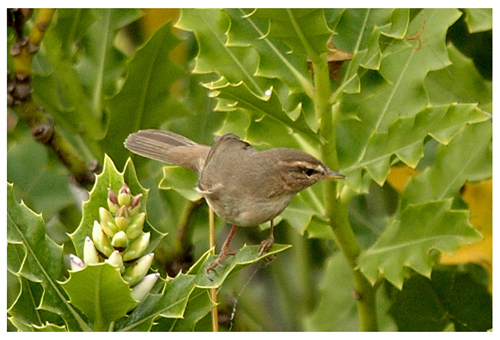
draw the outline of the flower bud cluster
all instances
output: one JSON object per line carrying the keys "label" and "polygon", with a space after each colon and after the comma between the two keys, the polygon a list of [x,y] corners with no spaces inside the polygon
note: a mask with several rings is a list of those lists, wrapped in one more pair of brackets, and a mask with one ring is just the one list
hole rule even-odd
{"label": "flower bud cluster", "polygon": [[140,301],[146,297],[158,278],[159,274],[146,275],[153,262],[154,253],[144,254],[149,245],[150,239],[150,233],[144,233],[143,228],[146,216],[144,212],[140,212],[142,194],[132,195],[128,186],[124,183],[119,191],[118,196],[113,190],[109,189],[107,201],[108,209],[99,207],[99,221],[94,221],[91,237],[87,237],[84,244],[83,261],[74,255],[70,256],[71,270],[76,271],[83,269],[87,264],[96,264],[103,261],[118,268],[123,278],[132,287],[132,295],[136,300]]}

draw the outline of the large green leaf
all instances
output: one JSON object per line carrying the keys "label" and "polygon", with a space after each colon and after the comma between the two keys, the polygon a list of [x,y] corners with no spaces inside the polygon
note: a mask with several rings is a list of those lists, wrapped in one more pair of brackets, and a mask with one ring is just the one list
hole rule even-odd
{"label": "large green leaf", "polygon": [[[36,211],[43,212],[45,219],[49,220],[61,210],[75,203],[75,199],[71,193],[69,184],[67,179],[68,175],[67,171],[55,158],[51,157],[47,149],[41,144],[35,141],[30,133],[25,133],[18,140],[9,142],[7,154],[7,180],[12,183],[15,183],[14,192],[20,197],[31,207]],[[26,164],[30,164],[29,168]]]}
{"label": "large green leaf", "polygon": [[[403,38],[406,32],[408,23],[406,23],[408,14],[408,9],[374,8],[352,8],[350,9],[326,9],[326,16],[329,27],[337,33],[332,38],[334,45],[341,50],[355,54],[363,54],[376,48],[372,44],[379,45],[378,37],[373,41],[374,32],[383,33],[387,36],[400,39]],[[384,45],[377,46],[379,50],[378,55],[383,51]]]}
{"label": "large green leaf", "polygon": [[[90,330],[85,322],[76,310],[69,304],[63,291],[57,282],[64,279],[64,265],[62,247],[57,245],[45,234],[45,225],[41,215],[37,215],[22,203],[18,204],[15,200],[13,194],[13,186],[8,183],[7,190],[7,240],[10,247],[16,247],[17,255],[16,263],[17,271],[12,272],[27,280],[20,280],[23,285],[21,294],[28,293],[32,286],[26,284],[28,280],[42,284],[43,294],[40,301],[37,301],[37,309],[46,310],[60,315],[65,319],[67,330]],[[27,300],[18,299],[16,303],[20,303]],[[12,250],[8,254],[13,255]],[[38,323],[39,327],[44,325]],[[10,255],[9,259],[14,260]],[[9,266],[11,271],[13,266]]]}
{"label": "large green leaf", "polygon": [[258,245],[251,246],[245,245],[233,256],[229,256],[223,263],[223,265],[218,266],[207,275],[205,272],[207,265],[215,260],[216,256],[209,251],[203,256],[190,268],[189,273],[197,275],[195,283],[197,287],[204,288],[216,288],[220,286],[229,275],[236,269],[240,269],[244,267],[255,263],[262,259],[279,253],[291,247],[291,245],[274,244],[266,253],[261,256],[258,255]]}
{"label": "large green leaf", "polygon": [[[217,83],[205,84],[211,88],[217,89],[219,94],[232,89],[228,85],[244,85],[257,100],[274,96],[273,88],[279,96],[277,113],[283,111],[282,105],[289,111],[304,112],[307,124],[317,131],[318,123],[314,118],[313,106],[307,96],[301,96],[305,91],[311,95],[312,91],[311,74],[307,67],[306,57],[295,53],[289,53],[289,47],[278,38],[266,36],[270,20],[264,12],[262,17],[256,16],[254,11],[241,9],[207,10],[184,10],[177,26],[183,29],[193,31],[197,38],[199,46],[199,53],[196,59],[197,64],[194,71],[199,73],[214,72],[223,77]],[[217,109],[231,110],[234,99],[230,99],[226,102],[221,94]],[[321,10],[315,11],[313,16],[322,15]],[[292,24],[288,21],[285,26]],[[305,130],[307,125],[302,124]],[[296,14],[300,14],[298,9]]]}
{"label": "large green leaf", "polygon": [[273,38],[268,35],[269,21],[267,18],[260,18],[254,15],[255,10],[237,9],[225,9],[231,20],[231,24],[227,33],[228,44],[231,46],[246,46],[255,50],[258,52],[258,68],[255,75],[270,78],[277,78],[288,86],[293,93],[297,91],[304,92],[304,86],[311,86],[308,80],[311,74],[307,68],[306,56],[292,53],[288,53],[290,48],[284,42],[277,38]]}
{"label": "large green leaf", "polygon": [[430,98],[430,102],[434,105],[440,105],[452,102],[467,103],[478,103],[479,108],[491,113],[492,111],[492,82],[485,79],[480,75],[475,66],[473,61],[465,56],[453,45],[449,45],[448,52],[452,64],[446,69],[430,72],[425,80],[425,86]]}
{"label": "large green leaf", "polygon": [[327,42],[332,33],[327,25],[323,9],[257,9],[251,16],[269,20],[269,27],[266,31],[266,37],[279,38],[289,45],[293,52],[305,54],[314,57],[318,54],[327,52]]}
{"label": "large green leaf", "polygon": [[128,153],[124,147],[123,142],[129,134],[143,128],[157,127],[168,118],[177,117],[187,113],[186,108],[170,95],[170,86],[183,75],[184,71],[170,59],[169,54],[179,41],[173,33],[171,24],[167,24],[162,27],[139,49],[136,54],[128,63],[128,76],[120,92],[106,102],[106,106],[110,113],[110,122],[107,134],[104,140],[109,154],[117,165],[125,164]]}
{"label": "large green leaf", "polygon": [[93,10],[94,19],[92,24],[85,33],[81,41],[82,47],[85,52],[78,61],[77,68],[82,83],[88,91],[89,98],[93,114],[97,117],[101,117],[103,108],[103,100],[107,97],[114,95],[124,72],[125,55],[115,47],[115,39],[118,31],[127,25],[136,20],[141,16],[141,12],[136,9],[109,9],[103,9]]}
{"label": "large green leaf", "polygon": [[[159,331],[167,329],[170,331],[179,332],[194,331],[199,321],[209,314],[215,305],[211,299],[208,290],[196,288],[191,295],[182,318],[178,319],[168,318],[163,318],[156,321],[156,326]],[[154,327],[151,331],[155,331]]]}
{"label": "large green leaf", "polygon": [[254,49],[244,46],[229,46],[227,42],[227,37],[226,33],[230,26],[230,21],[225,11],[218,9],[183,9],[180,19],[176,24],[176,27],[186,30],[193,31],[197,39],[199,47],[196,63],[193,72],[198,73],[208,73],[215,72],[223,77],[231,83],[238,83],[242,80],[254,93],[263,96],[267,87],[266,81],[255,77],[259,59],[258,54]]}
{"label": "large green leaf", "polygon": [[101,263],[94,265],[88,265],[82,270],[75,272],[70,272],[70,279],[60,284],[69,296],[71,304],[75,306],[94,322],[94,330],[106,330],[108,325],[119,318],[125,316],[128,311],[134,307],[137,303],[131,296],[131,290],[128,283],[124,281],[121,276],[119,268],[106,263]]}
{"label": "large green leaf", "polygon": [[224,101],[224,107],[219,103],[217,110],[234,111],[238,108],[244,109],[250,112],[253,124],[261,121],[264,116],[274,123],[288,128],[288,134],[299,133],[304,137],[317,142],[317,135],[313,132],[318,126],[309,127],[303,116],[295,117],[291,117],[292,113],[285,112],[279,98],[278,94],[272,89],[270,89],[268,95],[261,97],[256,96],[255,94],[251,93],[248,87],[244,82],[234,85],[229,84],[210,88],[215,91],[211,94]]}
{"label": "large green leaf", "polygon": [[452,199],[437,201],[410,205],[401,212],[400,218],[394,218],[387,228],[374,245],[362,253],[358,260],[359,269],[373,285],[382,276],[401,290],[405,276],[405,270],[410,268],[425,276],[429,277],[434,263],[431,255],[432,251],[437,250],[452,255],[460,246],[473,243],[482,239],[480,233],[471,226],[468,221],[469,215],[467,211],[457,211],[451,210]]}
{"label": "large green leaf", "polygon": [[465,20],[469,29],[469,32],[473,33],[485,31],[492,30],[493,21],[492,18],[492,8],[469,8],[464,10],[466,15]]}
{"label": "large green leaf", "polygon": [[[77,229],[70,236],[73,241],[78,256],[83,259],[83,250],[86,237],[92,235],[92,230],[94,221],[99,221],[99,207],[107,207],[108,189],[112,189],[117,194],[123,183],[127,184],[131,191],[132,195],[142,194],[141,205],[141,211],[146,211],[146,207],[148,196],[148,191],[141,186],[138,180],[132,161],[129,159],[122,174],[117,170],[112,160],[106,155],[104,161],[104,167],[102,173],[97,176],[95,184],[89,196],[89,200],[83,203],[82,219]],[[147,218],[144,227],[144,232],[151,232],[151,240],[148,248],[144,253],[150,253],[165,235],[161,233],[149,224]]]}
{"label": "large green leaf", "polygon": [[[421,33],[420,38],[424,42],[417,50],[418,43],[414,41],[410,42],[400,39],[393,39],[381,49],[381,62],[378,72],[372,71],[365,72],[361,80],[361,87],[362,91],[358,94],[344,95],[340,107],[340,115],[345,118],[340,122],[337,143],[341,170],[354,168],[363,161],[374,144],[378,143],[380,136],[388,132],[393,125],[400,119],[414,117],[428,106],[427,96],[425,95],[424,80],[429,71],[444,68],[449,64],[445,42],[446,29],[458,18],[460,13],[455,10],[440,10],[423,10],[411,20],[407,35],[411,36],[419,32],[425,19],[425,27]],[[353,189],[359,192],[362,187],[362,177],[358,174],[353,174],[347,183]],[[371,172],[380,184],[387,165]],[[387,164],[387,158],[382,163]]]}
{"label": "large green leaf", "polygon": [[115,329],[123,331],[149,331],[156,319],[160,317],[171,318],[182,318],[190,296],[195,287],[194,283],[196,278],[192,275],[187,275],[180,273],[174,278],[169,278],[161,292],[157,294],[151,294],[131,313],[129,317],[119,320]]}
{"label": "large green leaf", "polygon": [[429,135],[442,144],[447,145],[460,130],[467,124],[489,120],[489,115],[472,104],[453,104],[449,105],[425,108],[414,116],[396,119],[385,132],[378,132],[371,137],[365,148],[365,152],[362,159],[349,167],[342,168],[342,172],[348,177],[347,184],[352,187],[360,188],[361,183],[361,170],[365,169],[374,180],[380,185],[384,183],[390,171],[391,160],[394,155],[410,167],[415,168],[423,156],[424,143],[425,139]]}
{"label": "large green leaf", "polygon": [[492,125],[490,120],[480,123],[466,126],[447,146],[441,146],[437,152],[435,162],[433,166],[425,171],[419,176],[412,179],[408,184],[402,194],[402,206],[403,208],[409,204],[427,202],[433,200],[440,200],[453,197],[459,193],[460,189],[467,181],[474,182],[486,179],[492,177]]}
{"label": "large green leaf", "polygon": [[[291,44],[307,42],[312,36],[303,36],[304,40],[300,41],[298,36],[291,35],[286,38],[274,36],[269,30],[273,27],[279,27],[283,31],[293,32],[297,33],[297,30],[309,30],[310,26],[301,20],[297,21],[295,28],[290,19],[296,15],[308,17],[309,15],[318,19],[317,25],[322,27],[324,36],[331,34],[326,26],[323,26],[325,20],[321,9],[315,11],[295,9],[288,13],[288,19],[281,20],[280,15],[286,10],[265,10],[225,9],[231,19],[231,23],[228,33],[228,44],[232,46],[247,46],[256,50],[259,54],[259,63],[256,75],[262,77],[273,78],[272,86],[278,95],[284,110],[296,120],[299,114],[303,115],[310,129],[316,132],[319,126],[313,109],[314,105],[311,100],[312,90],[311,72],[308,68],[307,56],[299,53],[290,53],[290,47],[287,43]],[[326,46],[324,42],[320,42],[318,46],[311,47],[311,53],[318,54]],[[317,34],[321,36],[320,32],[307,31],[312,35]],[[265,92],[268,96],[271,91]],[[305,123],[302,128],[307,128]]]}
{"label": "large green leaf", "polygon": [[337,87],[342,86],[345,93],[359,93],[361,89],[360,84],[360,77],[365,73],[365,69],[379,70],[380,68],[384,50],[390,40],[385,38],[386,37],[399,40],[404,38],[409,26],[409,9],[391,9],[383,8],[381,9],[346,9],[342,10],[330,9],[326,10],[327,21],[330,26],[336,33],[332,38],[332,42],[339,50],[352,53],[352,60],[342,70],[342,82],[333,85]]}

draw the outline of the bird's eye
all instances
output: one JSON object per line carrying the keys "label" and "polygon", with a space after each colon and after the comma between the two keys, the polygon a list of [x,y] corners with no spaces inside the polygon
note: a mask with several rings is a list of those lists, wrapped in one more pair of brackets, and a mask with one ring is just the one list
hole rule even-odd
{"label": "bird's eye", "polygon": [[305,173],[307,177],[309,177],[313,175],[315,172],[316,174],[316,170],[311,168],[308,168],[304,170]]}

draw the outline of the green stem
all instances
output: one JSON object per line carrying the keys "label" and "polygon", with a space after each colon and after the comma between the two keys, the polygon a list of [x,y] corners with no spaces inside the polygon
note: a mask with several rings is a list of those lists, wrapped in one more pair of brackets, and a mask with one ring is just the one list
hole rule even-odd
{"label": "green stem", "polygon": [[[353,273],[354,283],[354,295],[357,299],[358,313],[361,331],[378,331],[376,307],[376,288],[372,286],[357,268],[357,259],[361,252],[361,248],[351,227],[348,217],[348,210],[350,199],[347,195],[337,196],[337,181],[325,181],[325,200],[327,216],[336,239],[336,242],[350,266]],[[334,170],[338,170],[339,166],[336,143],[336,134],[338,122],[338,105],[330,103],[331,89],[326,53],[317,61],[313,60],[314,81],[316,89],[314,99],[317,118],[321,120],[320,131],[321,151],[323,160]]]}

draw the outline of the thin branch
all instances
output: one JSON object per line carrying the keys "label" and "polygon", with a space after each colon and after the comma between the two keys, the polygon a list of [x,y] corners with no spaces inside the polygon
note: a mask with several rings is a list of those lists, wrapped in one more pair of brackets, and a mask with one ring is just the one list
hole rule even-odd
{"label": "thin branch", "polygon": [[51,22],[56,9],[39,9],[32,30],[28,36],[23,36],[22,29],[27,16],[18,14],[18,10],[12,10],[10,17],[15,21],[10,24],[17,30],[17,41],[13,45],[10,52],[14,59],[14,66],[13,79],[8,78],[8,103],[29,126],[34,138],[48,147],[56,154],[61,162],[70,172],[75,181],[89,190],[95,180],[94,172],[98,170],[98,165],[96,161],[87,161],[82,154],[59,130],[55,125],[52,117],[35,104],[32,97],[32,62],[34,55],[38,50],[45,33]]}
{"label": "thin branch", "polygon": [[[211,298],[214,304],[211,312],[212,322],[212,332],[219,332],[218,321],[218,317],[217,294],[217,288],[211,288],[210,291]],[[212,249],[212,252],[215,253],[215,226],[214,211],[209,207],[209,231],[210,249]]]}

